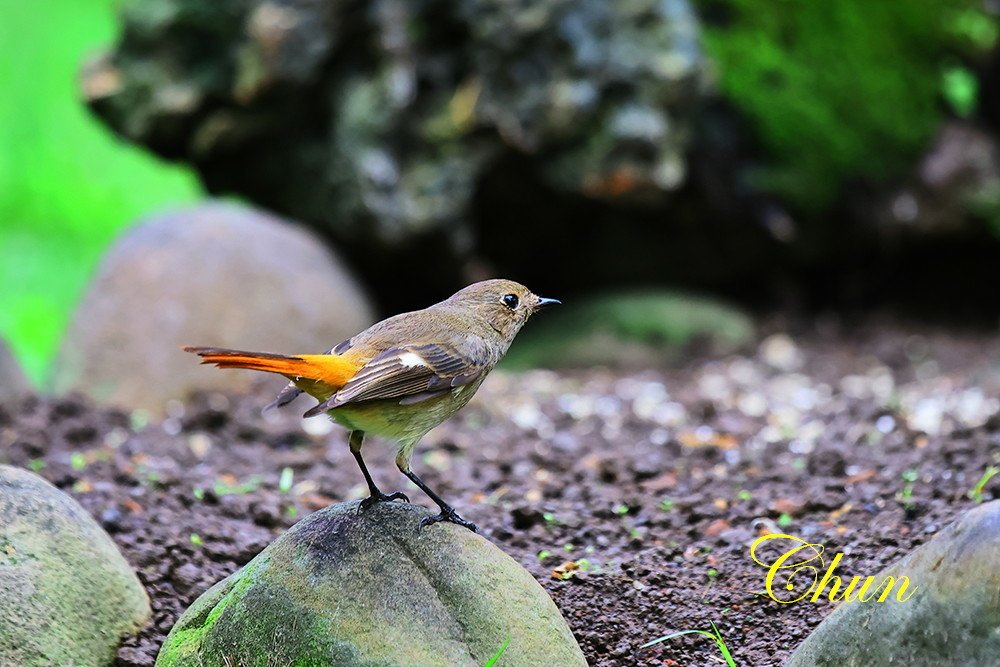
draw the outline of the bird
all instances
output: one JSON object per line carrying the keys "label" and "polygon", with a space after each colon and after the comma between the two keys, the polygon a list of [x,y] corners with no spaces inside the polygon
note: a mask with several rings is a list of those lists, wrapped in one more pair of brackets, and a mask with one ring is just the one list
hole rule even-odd
{"label": "bird", "polygon": [[349,431],[348,444],[370,491],[357,510],[361,513],[376,503],[410,499],[402,492],[385,494],[376,485],[362,457],[362,447],[368,433],[396,443],[396,467],[437,505],[440,513],[422,518],[421,527],[444,521],[454,523],[478,533],[478,526],[462,517],[411,469],[412,450],[425,434],[465,406],[510,347],[518,332],[536,312],[561,301],[535,295],[527,287],[512,280],[492,279],[471,284],[446,299],[427,308],[392,316],[345,340],[321,354],[279,354],[187,345],[182,349],[202,357],[202,364],[267,372],[285,376],[290,382],[264,410],[284,406],[304,393],[320,401],[304,413],[305,418],[325,414]]}

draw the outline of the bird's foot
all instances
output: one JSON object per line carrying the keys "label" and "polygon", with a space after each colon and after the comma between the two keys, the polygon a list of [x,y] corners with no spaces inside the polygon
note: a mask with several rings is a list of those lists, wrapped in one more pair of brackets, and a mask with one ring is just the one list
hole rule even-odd
{"label": "bird's foot", "polygon": [[461,517],[454,509],[449,506],[444,506],[438,514],[423,518],[420,523],[420,528],[442,521],[447,521],[464,527],[475,533],[480,532],[476,524]]}
{"label": "bird's foot", "polygon": [[366,510],[375,504],[381,502],[388,502],[400,499],[408,503],[409,501],[408,497],[403,492],[395,492],[391,494],[385,494],[379,491],[362,500],[359,506],[359,513]]}

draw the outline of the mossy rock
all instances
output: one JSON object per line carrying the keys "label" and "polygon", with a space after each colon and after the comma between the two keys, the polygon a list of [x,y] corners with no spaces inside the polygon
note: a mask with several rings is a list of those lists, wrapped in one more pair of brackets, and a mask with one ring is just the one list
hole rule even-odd
{"label": "mossy rock", "polygon": [[704,342],[718,353],[731,352],[752,342],[756,331],[752,319],[742,311],[711,298],[665,290],[613,292],[560,306],[531,323],[512,348],[504,363],[506,368],[559,367],[587,367],[598,364],[614,366],[645,367],[666,361],[685,346],[696,341]]}
{"label": "mossy rock", "polygon": [[878,586],[888,576],[909,578],[910,583],[902,601],[897,601],[898,585],[884,602],[844,602],[815,629],[786,663],[786,667],[894,667],[898,665],[958,665],[973,667],[997,665],[1000,654],[1000,501],[994,501],[975,509],[875,577],[873,586]]}
{"label": "mossy rock", "polygon": [[110,538],[76,501],[30,471],[0,465],[0,627],[0,665],[31,667],[74,665],[96,666],[112,664],[121,638],[138,630],[148,619],[151,613],[146,592]]}
{"label": "mossy rock", "polygon": [[482,667],[507,644],[496,663],[497,667],[549,665],[563,667],[586,665],[582,652],[551,599],[526,570],[484,538],[454,524],[437,524],[419,529],[419,520],[430,513],[425,509],[402,503],[382,503],[360,514],[357,502],[330,506],[302,520],[239,571],[204,593],[181,617],[162,646],[156,667],[222,667],[233,664],[251,667],[276,665],[358,667]]}

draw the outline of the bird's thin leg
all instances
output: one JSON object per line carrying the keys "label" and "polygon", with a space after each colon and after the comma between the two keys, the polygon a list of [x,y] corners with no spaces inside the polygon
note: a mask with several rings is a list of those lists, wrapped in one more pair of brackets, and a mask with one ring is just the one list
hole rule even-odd
{"label": "bird's thin leg", "polygon": [[396,492],[388,495],[381,492],[375,483],[364,462],[361,453],[364,436],[364,432],[356,430],[351,432],[349,437],[350,449],[358,464],[364,476],[371,495],[360,502],[359,511],[363,511],[377,502],[388,501],[399,499],[409,502],[408,496],[401,492]]}
{"label": "bird's thin leg", "polygon": [[423,518],[420,523],[421,527],[442,521],[448,521],[460,525],[478,533],[478,528],[476,524],[463,518],[447,503],[431,489],[409,468],[408,461],[401,461],[397,457],[397,463],[402,473],[406,476],[440,507],[439,514]]}

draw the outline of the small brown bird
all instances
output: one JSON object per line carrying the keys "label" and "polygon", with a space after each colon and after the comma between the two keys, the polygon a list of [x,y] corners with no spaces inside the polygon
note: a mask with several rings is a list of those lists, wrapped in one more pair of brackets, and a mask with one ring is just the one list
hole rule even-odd
{"label": "small brown bird", "polygon": [[428,308],[391,317],[346,340],[324,354],[283,355],[204,347],[184,347],[219,368],[243,368],[285,375],[291,382],[266,409],[283,406],[305,392],[321,401],[304,414],[309,417],[325,413],[350,431],[349,445],[369,487],[370,496],[361,502],[362,511],[377,502],[408,498],[402,493],[383,494],[373,480],[360,454],[366,432],[397,442],[396,466],[440,507],[440,513],[424,519],[421,526],[444,520],[478,531],[476,525],[462,518],[409,468],[414,445],[428,432],[467,404],[488,374],[503,357],[520,329],[537,310],[560,301],[537,296],[518,282],[496,279],[472,284],[447,299]]}

